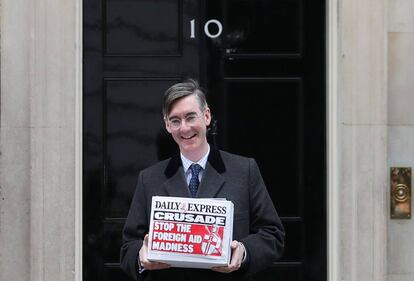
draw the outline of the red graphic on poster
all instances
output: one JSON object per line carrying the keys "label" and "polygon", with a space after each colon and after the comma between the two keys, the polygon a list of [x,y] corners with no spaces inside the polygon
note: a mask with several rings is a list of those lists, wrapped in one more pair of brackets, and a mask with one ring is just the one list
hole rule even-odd
{"label": "red graphic on poster", "polygon": [[224,233],[224,226],[188,223],[165,221],[158,221],[153,221],[153,228],[151,250],[173,253],[182,253],[205,256],[221,256],[223,252],[222,244]]}
{"label": "red graphic on poster", "polygon": [[221,235],[219,234],[220,230],[220,227],[215,225],[211,225],[209,226],[204,226],[208,232],[209,233],[204,235],[204,237],[203,241],[201,245],[202,251],[204,255],[217,255],[215,254],[220,255],[222,254],[222,249],[221,245],[223,238],[223,229],[221,229],[222,231]]}

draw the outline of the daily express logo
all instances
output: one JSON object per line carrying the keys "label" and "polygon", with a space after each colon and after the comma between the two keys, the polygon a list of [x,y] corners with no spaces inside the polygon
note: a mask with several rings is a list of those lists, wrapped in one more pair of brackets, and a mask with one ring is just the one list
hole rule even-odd
{"label": "daily express logo", "polygon": [[174,210],[182,212],[194,212],[203,213],[220,214],[224,215],[228,212],[226,206],[221,206],[211,205],[196,203],[183,202],[167,201],[155,201],[155,208],[159,210]]}

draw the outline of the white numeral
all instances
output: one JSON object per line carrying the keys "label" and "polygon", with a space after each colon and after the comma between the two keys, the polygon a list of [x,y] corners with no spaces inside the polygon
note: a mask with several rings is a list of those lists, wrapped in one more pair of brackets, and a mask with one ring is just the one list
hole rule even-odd
{"label": "white numeral", "polygon": [[[215,19],[210,19],[212,20],[207,21],[204,26],[204,31],[205,35],[211,38],[216,38],[220,36],[223,30],[223,26],[222,26],[221,22]],[[190,22],[190,38],[195,38],[195,19],[192,19]],[[209,27],[210,24],[214,24],[216,25],[218,29],[216,33],[214,34],[213,34],[210,32]]]}
{"label": "white numeral", "polygon": [[190,22],[191,29],[190,38],[195,38],[195,21],[193,18]]}
{"label": "white numeral", "polygon": [[[204,31],[207,36],[211,38],[216,38],[221,35],[222,31],[222,24],[217,20],[214,19],[207,21],[205,25],[204,26]],[[209,28],[210,23],[213,23],[217,25],[218,29],[217,33],[214,35],[210,33]]]}

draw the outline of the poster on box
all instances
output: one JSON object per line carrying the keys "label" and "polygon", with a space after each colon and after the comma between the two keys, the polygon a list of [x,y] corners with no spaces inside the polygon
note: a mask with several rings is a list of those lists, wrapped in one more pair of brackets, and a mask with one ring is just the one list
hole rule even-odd
{"label": "poster on box", "polygon": [[233,222],[233,202],[222,199],[204,199],[177,197],[173,197],[153,196],[152,201],[148,251],[148,260],[168,263],[174,267],[207,268],[218,266],[226,265],[230,262],[231,251],[230,244],[232,240]]}

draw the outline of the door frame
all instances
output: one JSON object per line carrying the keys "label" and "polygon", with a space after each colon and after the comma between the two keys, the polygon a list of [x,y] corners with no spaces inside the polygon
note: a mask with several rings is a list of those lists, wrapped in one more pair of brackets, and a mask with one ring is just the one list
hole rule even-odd
{"label": "door frame", "polygon": [[74,31],[76,40],[75,44],[76,48],[75,55],[76,59],[75,72],[75,86],[76,90],[75,97],[75,271],[74,273],[75,281],[82,281],[83,273],[83,194],[83,186],[82,182],[83,174],[83,107],[83,30],[83,0],[76,0],[75,7],[75,29]]}
{"label": "door frame", "polygon": [[[339,280],[339,256],[340,251],[339,242],[339,192],[340,188],[339,167],[340,156],[339,127],[339,109],[338,104],[339,96],[338,81],[340,68],[338,64],[339,48],[338,38],[340,30],[338,22],[338,2],[341,0],[326,0],[326,16],[325,20],[326,32],[326,101],[326,111],[327,145],[326,150],[327,154],[327,231],[328,242],[327,247],[327,280],[332,281]],[[76,16],[75,25],[76,43],[76,66],[75,121],[75,238],[75,281],[82,281],[82,276],[83,270],[82,266],[83,244],[83,230],[82,225],[83,221],[82,194],[82,176],[83,170],[82,161],[83,157],[82,150],[82,130],[83,115],[82,117],[83,99],[82,91],[83,87],[82,78],[83,55],[82,57],[83,39],[82,41],[83,12],[82,8],[83,0],[76,0]]]}
{"label": "door frame", "polygon": [[326,17],[325,21],[326,27],[326,119],[327,155],[326,153],[327,168],[327,231],[327,281],[340,280],[340,272],[339,268],[340,256],[340,234],[339,236],[340,229],[339,220],[340,222],[339,210],[340,206],[339,202],[340,182],[340,148],[339,127],[340,123],[339,118],[339,108],[338,104],[339,96],[339,91],[338,82],[340,69],[338,64],[339,50],[339,44],[338,39],[340,31],[338,9],[340,0],[326,0]]}

